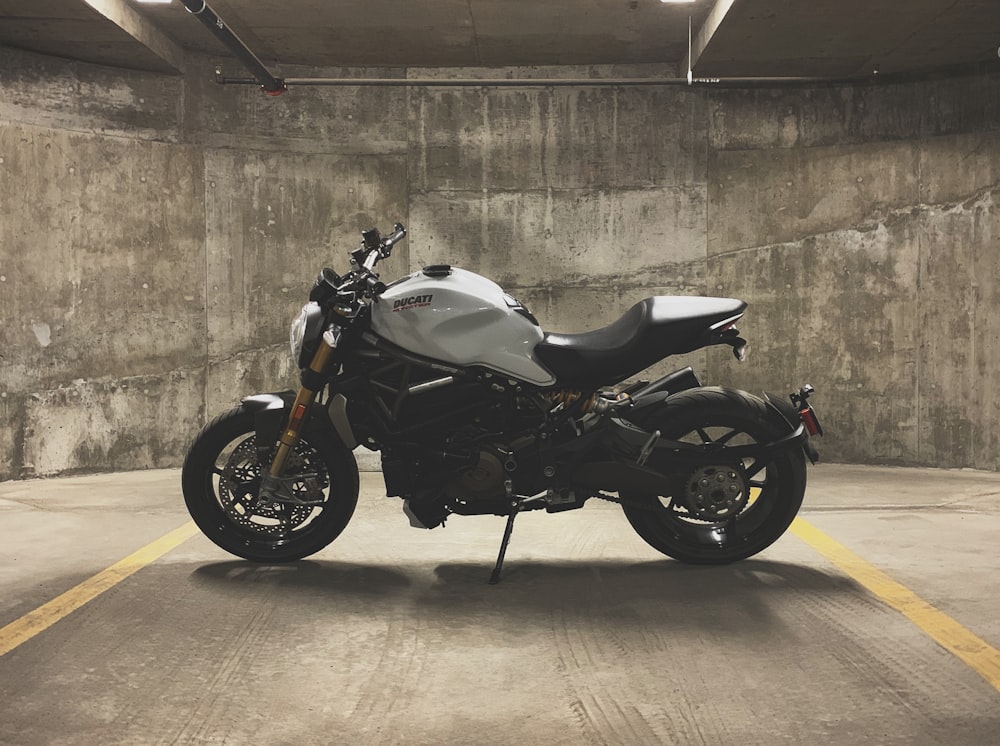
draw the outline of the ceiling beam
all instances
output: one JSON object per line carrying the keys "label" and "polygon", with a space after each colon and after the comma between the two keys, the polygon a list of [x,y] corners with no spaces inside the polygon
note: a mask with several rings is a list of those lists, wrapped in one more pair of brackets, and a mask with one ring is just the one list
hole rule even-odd
{"label": "ceiling beam", "polygon": [[717,0],[702,26],[690,40],[689,50],[684,59],[684,72],[692,71],[698,60],[721,25],[736,0]]}
{"label": "ceiling beam", "polygon": [[183,49],[158,29],[124,0],[83,0],[90,7],[120,28],[175,70],[179,72],[184,72],[185,55]]}

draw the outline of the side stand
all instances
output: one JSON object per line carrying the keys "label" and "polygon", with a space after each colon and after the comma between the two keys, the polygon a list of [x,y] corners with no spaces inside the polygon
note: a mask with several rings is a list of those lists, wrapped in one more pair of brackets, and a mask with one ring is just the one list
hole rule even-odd
{"label": "side stand", "polygon": [[489,584],[494,585],[499,583],[501,570],[504,562],[505,556],[510,539],[515,518],[520,511],[522,503],[520,499],[513,500],[511,511],[508,517],[496,564],[489,579]]}

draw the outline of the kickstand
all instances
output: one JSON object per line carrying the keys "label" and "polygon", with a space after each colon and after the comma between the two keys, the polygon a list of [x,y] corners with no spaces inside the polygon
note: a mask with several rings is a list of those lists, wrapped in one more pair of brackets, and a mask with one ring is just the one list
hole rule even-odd
{"label": "kickstand", "polygon": [[501,570],[504,562],[505,556],[510,539],[515,518],[520,511],[521,507],[521,500],[518,499],[513,501],[511,511],[508,517],[496,564],[489,579],[489,584],[494,585],[499,583]]}

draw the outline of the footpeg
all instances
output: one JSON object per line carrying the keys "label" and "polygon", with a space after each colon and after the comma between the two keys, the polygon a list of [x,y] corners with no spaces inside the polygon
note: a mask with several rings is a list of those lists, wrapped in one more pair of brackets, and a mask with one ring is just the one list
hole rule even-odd
{"label": "footpeg", "polygon": [[583,506],[589,496],[580,496],[574,490],[568,489],[562,489],[558,490],[549,490],[545,498],[545,508],[548,513],[556,513],[579,508]]}

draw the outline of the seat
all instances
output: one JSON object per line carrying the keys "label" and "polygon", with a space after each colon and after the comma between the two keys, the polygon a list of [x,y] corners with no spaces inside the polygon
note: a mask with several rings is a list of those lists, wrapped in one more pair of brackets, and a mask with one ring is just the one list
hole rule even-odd
{"label": "seat", "polygon": [[547,333],[535,348],[536,357],[557,377],[558,385],[590,388],[618,383],[670,355],[686,353],[704,346],[706,334],[712,326],[740,315],[748,304],[736,299],[690,296],[657,296],[644,299],[634,305],[612,324],[596,330],[573,334]]}

